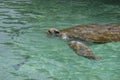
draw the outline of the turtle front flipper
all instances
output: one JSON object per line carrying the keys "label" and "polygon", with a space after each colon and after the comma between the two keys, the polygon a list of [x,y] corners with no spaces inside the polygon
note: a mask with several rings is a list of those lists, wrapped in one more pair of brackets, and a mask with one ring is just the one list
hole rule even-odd
{"label": "turtle front flipper", "polygon": [[77,55],[82,56],[89,59],[101,59],[101,57],[95,56],[90,48],[84,44],[80,42],[76,41],[70,41],[69,44],[70,48],[72,48],[74,50]]}

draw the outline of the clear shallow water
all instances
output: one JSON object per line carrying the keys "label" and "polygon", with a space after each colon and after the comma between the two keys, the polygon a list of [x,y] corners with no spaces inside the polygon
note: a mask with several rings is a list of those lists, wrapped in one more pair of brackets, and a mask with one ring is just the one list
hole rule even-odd
{"label": "clear shallow water", "polygon": [[114,2],[110,1],[109,2],[102,0],[93,1],[93,0],[89,1],[85,0],[75,0],[77,1],[71,0],[51,0],[53,1],[47,0],[48,1],[42,0],[1,0],[0,3],[0,79],[3,80],[119,80],[120,78],[119,73],[120,75],[120,44],[119,42],[115,43],[97,44],[90,45],[90,48],[98,55],[102,56],[103,58],[102,60],[98,61],[91,61],[82,57],[76,55],[68,46],[64,41],[58,38],[51,38],[46,36],[45,32],[46,32],[48,28],[53,27],[60,29],[68,28],[68,27],[85,24],[90,24],[97,23],[101,24],[112,23],[120,23],[120,6],[118,2]]}

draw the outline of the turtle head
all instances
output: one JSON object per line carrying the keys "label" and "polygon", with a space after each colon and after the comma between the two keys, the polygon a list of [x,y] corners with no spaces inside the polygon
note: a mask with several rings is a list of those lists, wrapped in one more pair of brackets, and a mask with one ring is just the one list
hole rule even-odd
{"label": "turtle head", "polygon": [[50,35],[55,36],[59,36],[60,32],[60,31],[55,28],[50,28],[49,30],[48,28],[47,34]]}
{"label": "turtle head", "polygon": [[55,28],[50,28],[49,30],[48,28],[47,34],[53,36],[61,37],[62,39],[67,40],[69,39],[67,35],[67,32],[63,32],[59,30],[58,30]]}

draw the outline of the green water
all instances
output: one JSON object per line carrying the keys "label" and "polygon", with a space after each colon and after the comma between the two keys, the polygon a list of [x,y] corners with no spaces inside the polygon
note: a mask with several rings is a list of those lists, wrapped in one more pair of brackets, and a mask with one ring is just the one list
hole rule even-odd
{"label": "green water", "polygon": [[98,24],[115,23],[120,23],[120,2],[118,1],[106,0],[0,0],[0,80],[120,80],[120,44],[119,42],[115,43],[97,44],[90,45],[90,47],[94,52],[96,55],[100,55],[104,58],[101,60],[96,61],[92,61],[82,57],[76,55],[68,46],[65,41],[62,40],[58,38],[49,37],[44,33],[48,30],[47,29],[52,27],[60,29],[68,28],[72,26],[87,24],[100,23]]}

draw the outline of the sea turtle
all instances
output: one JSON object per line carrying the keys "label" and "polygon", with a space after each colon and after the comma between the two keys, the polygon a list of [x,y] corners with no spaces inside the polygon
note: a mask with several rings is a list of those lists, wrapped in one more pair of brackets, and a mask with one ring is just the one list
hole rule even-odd
{"label": "sea turtle", "polygon": [[[77,54],[81,56],[85,57],[89,59],[96,59],[98,58],[94,55],[93,54],[92,50],[87,46],[83,43],[82,43],[83,41],[87,42],[100,43],[115,42],[119,42],[120,40],[120,25],[118,24],[108,24],[104,25],[96,24],[92,24],[88,25],[84,25],[78,26],[73,27],[60,30],[58,30],[54,28],[52,28],[48,29],[47,34],[54,36],[61,37],[63,39],[68,41],[69,43],[69,45],[76,53]],[[88,56],[85,56],[86,55]]]}

